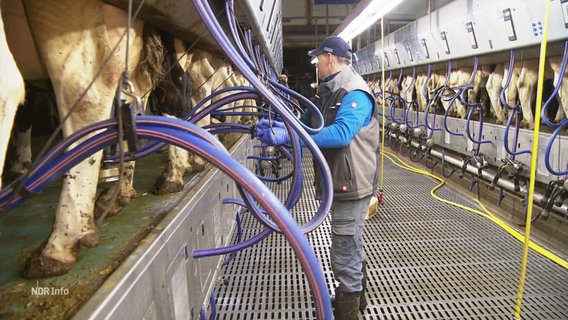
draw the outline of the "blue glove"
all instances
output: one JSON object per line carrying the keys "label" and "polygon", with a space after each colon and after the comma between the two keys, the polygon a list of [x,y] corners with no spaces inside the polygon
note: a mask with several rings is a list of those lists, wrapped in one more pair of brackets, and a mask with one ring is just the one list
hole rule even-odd
{"label": "blue glove", "polygon": [[257,128],[261,129],[273,127],[285,128],[285,126],[283,122],[274,120],[271,120],[263,118],[264,119],[260,119],[257,123]]}
{"label": "blue glove", "polygon": [[275,127],[271,128],[262,129],[264,130],[263,134],[260,138],[261,142],[268,145],[277,145],[290,144],[290,138],[287,129],[279,127]]}
{"label": "blue glove", "polygon": [[256,125],[256,130],[253,134],[253,136],[259,138],[263,136],[266,130],[266,129],[270,127],[271,121],[268,120],[263,118],[258,121]]}
{"label": "blue glove", "polygon": [[279,145],[286,144],[290,143],[290,138],[287,130],[283,122],[279,121],[271,121],[267,119],[260,119],[257,124],[257,129],[253,136],[260,138],[261,142],[268,145]]}

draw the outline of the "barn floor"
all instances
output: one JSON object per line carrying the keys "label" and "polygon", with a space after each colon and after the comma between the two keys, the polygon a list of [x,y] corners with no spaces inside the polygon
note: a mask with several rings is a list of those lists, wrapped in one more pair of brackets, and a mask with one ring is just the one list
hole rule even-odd
{"label": "barn floor", "polygon": [[[514,319],[523,245],[503,229],[486,218],[451,205],[439,202],[430,196],[430,190],[439,183],[430,178],[402,169],[385,159],[384,203],[376,215],[367,220],[365,236],[369,283],[367,296],[368,308],[358,319]],[[307,280],[296,257],[283,235],[273,234],[258,244],[237,253],[223,266],[222,277],[214,291],[215,305],[210,308],[219,320],[248,319],[315,319],[315,314]],[[568,270],[531,250],[521,311],[522,319],[568,319]],[[319,228],[307,235],[321,262],[330,292],[335,285],[329,261],[330,227],[328,218]],[[293,212],[299,221],[307,221],[316,208],[312,190],[308,189]],[[435,193],[443,198],[470,207],[481,209],[472,200],[444,186]],[[243,239],[247,239],[263,228],[251,215],[243,215]],[[286,185],[275,185],[274,189],[283,196],[287,189]],[[313,172],[306,177],[306,186],[313,178]]]}
{"label": "barn floor", "polygon": [[[385,160],[385,203],[379,207],[379,213],[368,220],[365,234],[369,281],[367,298],[369,306],[359,319],[510,319],[514,316],[523,244],[486,218],[453,206],[435,201],[428,193],[438,184],[434,180],[402,169]],[[0,319],[53,319],[68,318],[80,307],[128,253],[160,218],[159,211],[182,195],[156,197],[148,192],[163,165],[165,154],[156,154],[138,161],[135,181],[139,197],[122,214],[107,220],[99,229],[101,243],[98,247],[80,250],[76,266],[67,275],[41,280],[24,280],[19,275],[24,258],[48,236],[53,216],[53,201],[59,190],[56,184],[12,211],[0,215],[0,247],[3,251],[0,264]],[[222,281],[218,281],[214,290],[215,302],[208,311],[215,310],[217,319],[313,319],[315,314],[307,281],[294,253],[282,235],[273,234],[258,244],[235,254],[221,269]],[[521,312],[523,319],[568,319],[568,271],[531,250]],[[335,285],[329,261],[329,220],[307,236],[321,262],[330,292]],[[307,221],[317,208],[312,188],[306,187],[303,197],[292,212],[300,223]],[[442,198],[479,209],[471,199],[444,186],[436,192]],[[249,215],[243,215],[244,239],[256,234],[262,226]],[[313,178],[310,159],[305,156],[306,186],[310,186]],[[280,197],[285,197],[288,190],[286,184],[274,184],[273,188]],[[37,288],[49,288],[57,292],[49,294],[37,293]]]}
{"label": "barn floor", "polygon": [[[100,239],[99,246],[92,248],[82,248],[79,252],[76,264],[69,273],[61,276],[37,280],[28,280],[21,278],[20,274],[25,258],[49,236],[54,212],[54,206],[60,190],[58,184],[54,184],[35,197],[26,201],[13,210],[0,215],[0,246],[2,254],[0,261],[0,319],[19,319],[30,318],[55,319],[66,318],[73,314],[127,255],[135,248],[138,243],[161,218],[161,211],[168,201],[174,201],[180,194],[158,197],[150,193],[152,185],[165,163],[165,154],[158,153],[138,161],[135,180],[138,196],[121,214],[107,219],[98,228]],[[49,292],[38,291],[37,288],[49,288]]]}

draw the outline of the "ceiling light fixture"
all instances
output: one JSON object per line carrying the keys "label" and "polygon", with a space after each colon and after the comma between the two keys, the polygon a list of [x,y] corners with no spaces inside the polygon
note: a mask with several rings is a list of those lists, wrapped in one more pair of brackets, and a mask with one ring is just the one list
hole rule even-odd
{"label": "ceiling light fixture", "polygon": [[392,10],[404,0],[372,0],[367,3],[367,5],[359,14],[354,17],[347,17],[351,20],[348,25],[341,30],[338,35],[349,42],[358,35],[370,27],[374,23]]}

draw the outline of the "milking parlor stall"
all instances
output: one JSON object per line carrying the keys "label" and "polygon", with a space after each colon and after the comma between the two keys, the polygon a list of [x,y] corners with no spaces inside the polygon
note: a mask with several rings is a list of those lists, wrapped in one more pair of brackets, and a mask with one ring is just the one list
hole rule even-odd
{"label": "milking parlor stall", "polygon": [[375,91],[384,121],[385,144],[415,163],[422,163],[426,169],[444,176],[447,182],[452,182],[509,212],[503,215],[523,226],[528,222],[540,221],[533,231],[553,243],[562,255],[566,254],[566,180],[568,155],[565,147],[568,124],[568,85],[566,69],[568,56],[568,18],[566,1],[454,1],[357,50],[354,68],[364,76]]}
{"label": "milking parlor stall", "polygon": [[[324,127],[324,118],[312,101],[279,81],[284,73],[283,0],[56,0],[2,0],[1,6],[4,35],[0,42],[0,162],[4,162],[0,198],[0,319],[334,319],[331,298],[335,285],[329,259],[333,178],[321,151],[310,137]],[[358,319],[507,319],[526,315],[526,319],[567,319],[568,193],[568,119],[568,0],[457,0],[447,1],[392,32],[386,32],[382,20],[375,22],[373,41],[370,30],[349,40],[355,54],[351,65],[366,80],[375,95],[377,113],[381,123],[381,169],[376,192],[365,223],[367,302]],[[285,143],[263,144],[259,138],[261,130],[275,130],[290,139]],[[363,11],[357,6],[327,1],[350,9],[342,18],[347,23]],[[319,125],[313,128],[299,122],[297,116],[307,109]],[[260,128],[278,119],[279,127]],[[316,195],[314,184],[321,184],[321,194]],[[341,35],[341,26],[328,34]]]}
{"label": "milking parlor stall", "polygon": [[[195,319],[206,310],[219,270],[223,252],[195,259],[192,255],[197,249],[223,248],[228,245],[236,228],[235,215],[249,206],[272,227],[287,234],[299,254],[309,258],[302,262],[311,275],[311,285],[324,282],[312,250],[302,238],[298,224],[287,213],[295,198],[279,200],[255,172],[254,166],[260,159],[271,164],[274,154],[269,155],[251,139],[258,117],[277,116],[292,120],[294,116],[284,102],[292,93],[277,82],[282,65],[281,7],[279,1],[135,1],[2,1],[2,12],[7,40],[26,85],[27,96],[24,104],[35,112],[32,139],[27,141],[34,155],[17,175],[9,175],[11,165],[6,164],[0,196],[0,237],[1,257],[0,319],[59,319],[81,314],[78,318],[114,316],[118,318]],[[157,64],[162,71],[147,87],[137,67],[152,58],[146,49],[123,45],[128,39],[131,44],[143,43],[165,52]],[[102,116],[90,122],[86,113],[69,118],[54,106],[64,101],[75,114],[86,108],[97,109],[102,95],[108,95]],[[74,165],[97,166],[96,193],[73,193],[75,183],[88,190],[87,170],[69,171]],[[25,137],[26,127],[14,123],[7,163],[19,163],[23,156],[14,144],[16,137]],[[29,63],[13,49],[36,43],[36,50],[28,49],[40,62],[36,65]],[[2,122],[3,140],[10,136],[11,118]],[[46,71],[48,82],[33,82],[35,75]],[[79,220],[88,221],[78,230],[73,230],[72,224]],[[56,67],[77,68],[72,72],[58,72]],[[77,240],[61,243],[73,233],[78,233]],[[133,189],[125,193],[122,185],[133,184]],[[153,38],[146,36],[150,29],[158,29]],[[298,156],[279,152],[280,156],[294,159]],[[13,61],[3,46],[5,61]],[[68,59],[58,63],[58,55],[66,55]],[[76,205],[77,213],[64,209]],[[183,112],[176,111],[180,100]],[[24,103],[21,96],[12,100]]]}

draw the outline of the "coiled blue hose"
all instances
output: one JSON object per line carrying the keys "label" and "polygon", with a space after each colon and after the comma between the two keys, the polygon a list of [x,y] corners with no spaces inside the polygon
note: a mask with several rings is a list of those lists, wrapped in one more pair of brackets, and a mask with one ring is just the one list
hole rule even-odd
{"label": "coiled blue hose", "polygon": [[545,164],[548,171],[553,174],[559,176],[564,175],[568,175],[568,170],[562,171],[558,171],[552,168],[552,166],[550,163],[550,159],[551,149],[555,140],[562,130],[568,128],[568,119],[565,119],[560,123],[551,136],[548,141],[547,146],[545,150]]}
{"label": "coiled blue hose", "polygon": [[[331,205],[332,186],[331,177],[324,158],[319,149],[304,130],[302,126],[288,108],[283,105],[281,101],[274,96],[255,75],[252,70],[246,68],[246,65],[225,34],[214,17],[208,4],[202,1],[194,1],[202,18],[214,36],[220,47],[224,50],[226,55],[263,97],[275,110],[288,127],[295,131],[310,150],[315,160],[319,165],[321,171],[324,194],[322,194],[322,199],[319,210],[314,216],[314,225],[319,225],[326,217]],[[316,107],[311,102],[306,106],[317,115],[319,126],[315,129],[311,129],[314,133],[320,130],[323,125],[323,117]],[[294,162],[299,164],[300,160],[298,156],[299,152],[299,144],[294,149]]]}
{"label": "coiled blue hose", "polygon": [[[198,103],[187,115],[182,118],[190,122],[195,123],[227,104],[238,101],[248,99],[257,99],[260,97],[252,87],[240,86],[235,87],[225,88],[216,91]],[[165,143],[161,141],[153,141],[146,144],[136,153],[136,158],[144,157],[157,151],[164,147]],[[104,159],[104,162],[113,165],[118,164],[120,160],[118,155],[114,155]],[[204,107],[207,103],[221,94],[227,93],[232,91],[238,91],[238,93],[221,98]],[[257,115],[254,112],[248,113],[245,112],[240,115]],[[235,130],[239,132],[243,132],[243,130]],[[251,133],[250,128],[247,133]]]}
{"label": "coiled blue hose", "polygon": [[[474,143],[478,145],[476,149],[476,154],[479,153],[480,148],[481,144],[488,143],[492,143],[492,141],[490,140],[484,140],[478,139],[476,140],[471,134],[470,130],[470,126],[471,118],[474,112],[477,107],[477,105],[475,105],[470,107],[466,121],[466,130],[467,138]],[[480,107],[480,112],[479,127],[478,136],[481,138],[483,134],[483,112],[481,108]]]}
{"label": "coiled blue hose", "polygon": [[[308,135],[304,129],[299,125],[294,116],[257,78],[255,74],[250,69],[246,68],[246,64],[238,52],[237,53],[216,20],[212,11],[207,2],[202,0],[193,0],[194,4],[198,12],[219,45],[224,51],[226,55],[248,80],[275,109],[285,122],[288,128],[292,128],[303,140],[314,156],[315,160],[325,162],[323,156],[313,141]],[[296,251],[307,275],[314,298],[316,307],[316,312],[319,319],[331,319],[333,318],[328,291],[321,267],[317,264],[310,269],[307,268],[310,262],[303,256],[301,252]],[[322,179],[324,183],[323,189],[324,193],[323,197],[328,203],[320,206],[320,210],[323,206],[326,216],[331,206],[332,187],[331,179],[331,175],[328,168],[326,164],[322,173]],[[319,122],[323,127],[323,118],[318,111],[318,118]],[[298,143],[294,143],[294,148],[299,147],[299,140]],[[294,135],[290,135],[292,140],[297,140]],[[291,242],[295,239],[287,238]],[[295,150],[295,154],[299,153]]]}
{"label": "coiled blue hose", "polygon": [[465,99],[463,95],[466,91],[472,88],[471,85],[474,79],[478,69],[478,58],[479,57],[475,56],[473,66],[472,73],[468,82],[460,94],[460,99],[463,105],[469,107],[469,111],[467,115],[466,123],[466,127],[465,129],[467,138],[474,143],[477,144],[476,155],[479,154],[481,148],[481,144],[492,143],[492,140],[487,140],[475,139],[471,134],[470,130],[470,126],[471,118],[476,108],[479,110],[479,118],[480,116],[479,124],[478,137],[482,138],[483,132],[483,123],[484,113],[482,108],[479,103],[469,104]]}
{"label": "coiled blue hose", "polygon": [[[226,149],[209,133],[193,124],[176,119],[155,116],[149,117],[143,116],[136,119],[136,134],[143,138],[160,139],[190,151],[205,159],[233,178],[244,191],[265,209],[272,219],[278,225],[296,253],[309,279],[319,308],[324,308],[326,301],[322,301],[322,295],[327,293],[327,289],[321,268],[313,250],[297,224],[288,211],[273,193],[247,169],[230,156]],[[85,133],[100,130],[99,132],[58,157],[51,156],[52,162],[43,161],[34,168],[25,183],[25,189],[32,193],[38,193],[52,181],[69,169],[92,154],[116,142],[118,137],[118,124],[116,120],[107,120],[76,132],[76,137],[83,137]],[[10,185],[3,189],[0,195],[0,209],[10,208],[24,201],[21,195],[11,195],[14,190]],[[64,145],[68,145],[76,141],[66,138],[54,149],[60,149]],[[5,204],[4,199],[12,199],[11,203]],[[318,287],[318,282],[324,284]],[[332,306],[328,303],[329,311]]]}
{"label": "coiled blue hose", "polygon": [[[515,53],[513,49],[510,52],[509,70],[507,78],[500,93],[500,101],[507,109],[511,111],[507,122],[505,127],[504,140],[504,146],[506,151],[510,156],[513,161],[517,155],[526,154],[531,154],[531,150],[527,149],[525,150],[517,151],[518,141],[520,126],[519,106],[509,106],[506,101],[505,93],[510,83],[512,77],[515,59]],[[515,130],[515,136],[512,149],[509,148],[509,132],[513,117],[515,117],[516,121]]]}
{"label": "coiled blue hose", "polygon": [[[457,136],[462,136],[463,138],[464,134],[462,133],[454,132],[449,129],[447,125],[447,119],[449,115],[449,111],[450,111],[455,101],[456,101],[463,91],[464,90],[460,90],[460,92],[456,93],[453,94],[449,101],[449,103],[444,115],[443,122],[444,127],[445,131],[452,135]],[[448,82],[450,77],[451,71],[451,61],[448,61],[448,74],[446,80],[446,86]],[[451,88],[449,89],[453,90],[456,88]]]}
{"label": "coiled blue hose", "polygon": [[545,103],[541,111],[541,117],[544,122],[551,127],[556,128],[561,124],[557,124],[549,120],[547,116],[546,111],[549,105],[553,99],[555,99],[562,84],[568,62],[568,40],[565,43],[559,75],[558,82],[550,96]]}
{"label": "coiled blue hose", "polygon": [[[427,102],[425,113],[425,123],[426,127],[430,130],[430,137],[432,136],[434,131],[442,131],[442,128],[436,128],[435,125],[437,113],[436,106],[434,105],[442,94],[441,90],[435,93],[434,99]],[[448,61],[447,70],[446,80],[443,86],[447,86],[448,79],[451,73],[451,61]],[[429,110],[433,105],[433,118],[434,122],[432,126],[429,125]],[[426,89],[429,78],[427,78],[425,84],[424,88]],[[428,75],[430,76],[430,64],[428,70],[429,71]]]}

